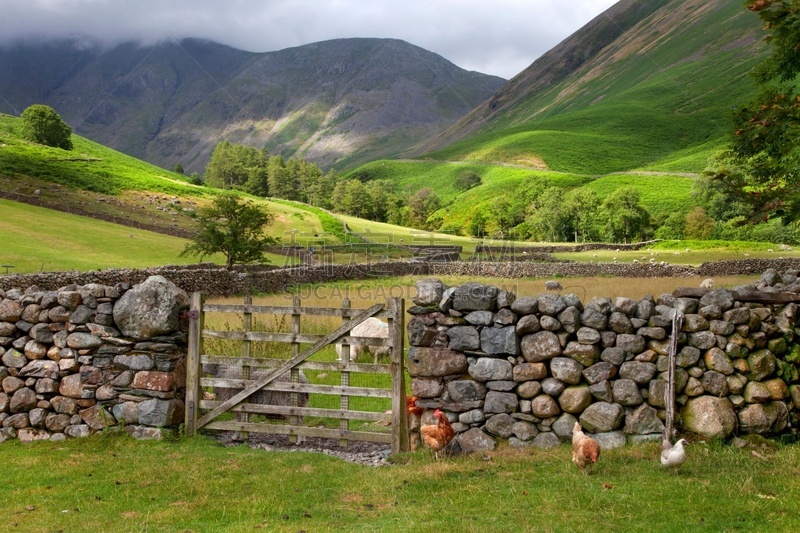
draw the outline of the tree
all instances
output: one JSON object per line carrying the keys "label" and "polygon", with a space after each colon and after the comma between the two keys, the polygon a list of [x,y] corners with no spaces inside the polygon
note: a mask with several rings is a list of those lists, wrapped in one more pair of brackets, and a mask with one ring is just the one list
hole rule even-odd
{"label": "tree", "polygon": [[600,217],[604,223],[605,238],[611,242],[630,242],[644,237],[650,226],[650,216],[648,212],[639,202],[639,191],[634,187],[622,187],[611,194],[605,199],[599,209]]}
{"label": "tree", "polygon": [[564,209],[576,243],[580,239],[584,242],[594,240],[597,232],[596,229],[597,213],[600,203],[595,191],[583,188],[578,188],[571,191],[565,195],[565,204]]}
{"label": "tree", "polygon": [[714,219],[708,215],[703,207],[697,206],[688,213],[685,218],[685,228],[684,232],[686,237],[692,239],[706,240],[710,238],[714,229]]}
{"label": "tree", "polygon": [[183,166],[180,162],[177,162],[173,167],[172,171],[179,174],[183,175],[185,172],[185,170]]}
{"label": "tree", "polygon": [[454,183],[454,187],[459,191],[463,192],[468,190],[481,184],[482,182],[481,177],[473,171],[464,171],[457,177]]}
{"label": "tree", "polygon": [[432,229],[428,227],[428,218],[437,210],[441,207],[441,201],[438,195],[429,187],[425,187],[416,192],[409,200],[409,215],[412,226],[421,229]]}
{"label": "tree", "polygon": [[72,128],[64,122],[58,114],[48,106],[40,104],[34,104],[24,110],[20,117],[22,121],[22,137],[29,141],[66,150],[73,150],[73,144],[71,140]]}
{"label": "tree", "polygon": [[748,0],[744,5],[750,10],[757,13],[764,22],[771,53],[751,73],[760,87],[759,93],[748,104],[735,111],[731,150],[718,156],[713,168],[707,173],[723,184],[729,195],[747,204],[751,208],[747,222],[762,222],[776,215],[786,223],[800,219],[800,96],[797,89],[797,76],[800,70],[800,0]]}
{"label": "tree", "polygon": [[227,193],[216,197],[210,207],[201,208],[197,217],[198,231],[181,253],[181,257],[188,255],[197,255],[201,258],[219,252],[226,255],[226,268],[231,269],[235,263],[262,262],[266,259],[262,256],[268,247],[275,244],[275,240],[264,234],[264,227],[270,224],[274,218],[272,214],[248,201],[244,201],[236,194]]}

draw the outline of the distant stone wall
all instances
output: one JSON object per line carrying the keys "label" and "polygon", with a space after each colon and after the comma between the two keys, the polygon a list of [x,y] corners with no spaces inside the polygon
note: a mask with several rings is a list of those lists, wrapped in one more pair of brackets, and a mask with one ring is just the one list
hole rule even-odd
{"label": "distant stone wall", "polygon": [[[607,448],[649,439],[659,440],[664,429],[666,378],[673,315],[679,310],[686,316],[678,338],[675,378],[678,429],[708,438],[724,438],[737,433],[779,434],[800,423],[800,350],[797,331],[800,307],[793,302],[772,305],[735,300],[730,290],[705,291],[702,296],[677,298],[669,294],[637,300],[625,298],[595,298],[585,306],[575,294],[545,294],[519,297],[496,287],[473,283],[448,288],[437,280],[419,280],[407,330],[411,347],[407,359],[412,394],[420,398],[416,404],[427,409],[422,423],[434,423],[430,413],[435,407],[444,411],[453,424],[462,450],[492,449],[498,441],[507,439],[512,446],[550,447],[570,439],[576,419]],[[780,273],[768,269],[754,289],[787,295],[800,293],[797,270]]]}
{"label": "distant stone wall", "polygon": [[163,277],[152,277],[132,289],[125,281],[114,285],[89,284],[65,286],[56,292],[37,288],[0,290],[0,442],[12,438],[28,441],[87,436],[109,427],[121,425],[139,438],[160,438],[162,427],[182,423],[184,415],[186,336],[181,327],[180,313],[188,303],[187,295]]}

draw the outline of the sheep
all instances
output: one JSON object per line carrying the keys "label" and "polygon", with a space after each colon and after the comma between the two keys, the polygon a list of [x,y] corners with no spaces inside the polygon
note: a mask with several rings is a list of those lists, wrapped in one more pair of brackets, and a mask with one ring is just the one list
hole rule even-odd
{"label": "sheep", "polygon": [[558,282],[556,281],[550,280],[545,282],[545,289],[549,291],[559,291],[563,290],[563,289],[562,285]]}
{"label": "sheep", "polygon": [[714,287],[714,283],[713,279],[709,278],[705,279],[701,282],[700,287],[708,290],[712,290]]}
{"label": "sheep", "polygon": [[[355,337],[378,338],[385,339],[389,339],[389,333],[388,324],[374,317],[369,317],[353,328],[350,332],[350,336]],[[372,353],[376,365],[379,357],[389,355],[392,349],[388,346],[371,346],[361,340],[353,339],[353,343],[350,346],[350,361],[354,361],[358,360],[359,356],[367,352]],[[339,361],[342,362],[343,358],[343,345],[338,342],[335,346]]]}

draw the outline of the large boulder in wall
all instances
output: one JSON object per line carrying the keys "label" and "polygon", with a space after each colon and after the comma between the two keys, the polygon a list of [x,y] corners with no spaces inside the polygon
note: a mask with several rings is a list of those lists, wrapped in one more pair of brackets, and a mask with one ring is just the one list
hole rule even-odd
{"label": "large boulder in wall", "polygon": [[119,298],[113,307],[113,317],[117,327],[123,335],[139,340],[144,340],[178,330],[180,312],[188,306],[189,300],[188,294],[163,276],[151,276],[140,284],[136,285]]}

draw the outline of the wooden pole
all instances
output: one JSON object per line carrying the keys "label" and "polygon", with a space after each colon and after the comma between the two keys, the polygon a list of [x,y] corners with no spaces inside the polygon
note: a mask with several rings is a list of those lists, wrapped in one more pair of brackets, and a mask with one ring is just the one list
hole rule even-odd
{"label": "wooden pole", "polygon": [[[290,353],[292,358],[296,357],[300,350],[300,344],[297,339],[301,331],[300,326],[301,317],[299,310],[301,303],[299,296],[295,295],[292,301],[295,310],[292,315],[291,328],[291,332],[294,339],[290,347]],[[299,377],[300,371],[297,367],[293,367],[290,372],[290,381],[293,383],[300,383]],[[298,407],[299,401],[299,397],[298,393],[290,393],[290,405],[294,407]],[[302,418],[297,416],[290,417],[290,424],[295,425],[302,425]],[[297,444],[298,440],[298,436],[293,434],[289,436],[290,443]]]}
{"label": "wooden pole", "polygon": [[387,303],[389,332],[391,343],[391,359],[390,370],[392,378],[392,454],[409,451],[409,435],[406,404],[405,387],[404,352],[404,300],[400,298],[390,298]]}
{"label": "wooden pole", "polygon": [[[341,362],[346,364],[350,362],[350,345],[341,345]],[[340,384],[343,386],[350,386],[350,372],[346,370],[342,370],[340,374]],[[342,395],[344,396],[340,396],[340,410],[346,411],[349,410],[349,396]],[[339,428],[343,431],[349,431],[349,419],[340,419]],[[350,309],[351,305],[349,298],[345,298],[342,302],[342,309],[346,310]],[[348,442],[346,439],[340,439],[339,444],[342,447],[347,446]],[[343,315],[343,322],[347,322],[347,316],[345,312]]]}
{"label": "wooden pole", "polygon": [[[244,297],[245,310],[242,315],[243,323],[243,330],[247,335],[252,329],[252,313],[248,310],[252,303],[252,295],[248,292]],[[242,343],[242,356],[245,361],[251,357],[251,349],[252,345],[250,340],[246,336]],[[242,379],[249,380],[251,376],[251,368],[248,364],[243,364],[241,370]],[[250,421],[249,413],[242,412],[237,414],[237,420],[246,424]],[[239,431],[236,440],[248,441],[249,436],[248,431]]]}
{"label": "wooden pole", "polygon": [[203,307],[205,296],[198,292],[192,292],[189,313],[190,320],[189,325],[186,370],[185,423],[186,436],[195,436],[198,428],[199,403],[201,397],[200,384],[200,375],[201,371],[200,358],[203,350],[202,335],[204,319]]}
{"label": "wooden pole", "polygon": [[665,394],[666,414],[665,428],[663,438],[671,443],[673,438],[674,426],[675,402],[675,362],[678,349],[678,340],[683,322],[684,316],[681,311],[675,310],[672,321],[672,330],[669,347],[668,358],[667,385]]}

